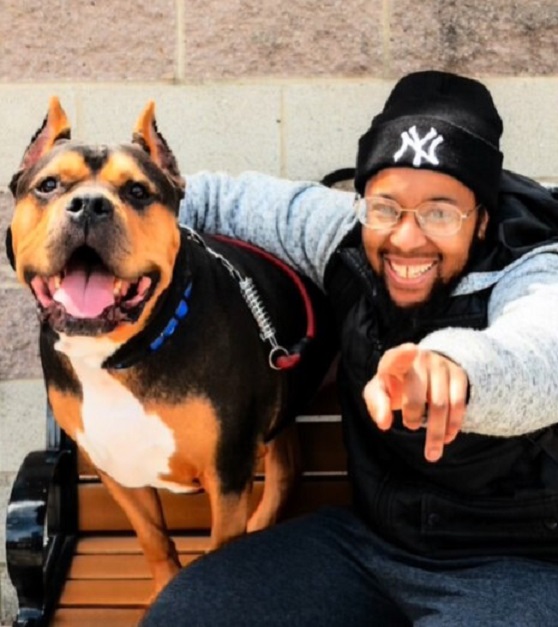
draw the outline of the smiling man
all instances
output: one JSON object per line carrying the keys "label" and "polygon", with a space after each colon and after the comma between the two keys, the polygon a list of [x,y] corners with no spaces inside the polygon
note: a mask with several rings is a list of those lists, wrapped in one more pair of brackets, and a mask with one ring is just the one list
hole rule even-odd
{"label": "smiling man", "polygon": [[188,567],[164,590],[146,617],[144,625],[345,627],[371,625],[485,625],[528,626],[555,624],[558,607],[558,205],[546,190],[529,180],[503,170],[499,144],[503,126],[488,89],[476,80],[440,72],[419,72],[401,79],[359,143],[355,181],[357,196],[309,183],[288,182],[250,173],[235,179],[222,175],[199,174],[190,178],[181,217],[199,230],[217,231],[259,244],[292,264],[326,290],[336,313],[341,347],[339,389],[355,505],[351,511],[332,509],[246,537]]}

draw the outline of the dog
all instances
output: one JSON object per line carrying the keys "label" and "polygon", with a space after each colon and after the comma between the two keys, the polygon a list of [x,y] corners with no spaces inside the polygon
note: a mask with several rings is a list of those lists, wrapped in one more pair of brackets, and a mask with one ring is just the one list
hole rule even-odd
{"label": "dog", "polygon": [[[201,236],[177,224],[177,212],[186,187],[173,154],[156,125],[153,102],[149,102],[136,123],[131,144],[93,145],[72,141],[69,121],[57,98],[52,98],[43,125],[35,134],[10,185],[16,206],[6,239],[7,254],[19,280],[31,290],[37,302],[40,324],[40,353],[49,402],[58,424],[96,468],[104,485],[126,513],[138,537],[153,576],[155,596],[180,568],[175,546],[167,533],[157,488],[181,492],[206,490],[211,508],[211,548],[215,548],[244,532],[263,528],[275,522],[292,484],[296,446],[284,425],[289,423],[318,387],[335,352],[327,307],[317,289],[301,290],[300,280],[262,253],[229,241]],[[265,484],[262,499],[250,517],[249,498],[256,461],[265,455]],[[307,292],[315,306],[317,332],[303,355],[281,347],[307,343]],[[280,369],[281,358],[284,365],[299,360],[293,369]]]}

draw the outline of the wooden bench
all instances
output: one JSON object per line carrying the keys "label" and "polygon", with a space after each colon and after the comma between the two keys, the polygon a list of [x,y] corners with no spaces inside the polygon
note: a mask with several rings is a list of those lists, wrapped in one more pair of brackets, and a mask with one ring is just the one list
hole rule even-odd
{"label": "wooden bench", "polygon": [[[72,443],[62,434],[48,414],[47,450],[30,453],[25,459],[16,478],[8,507],[6,542],[8,571],[18,594],[19,611],[13,627],[36,627],[44,625],[86,627],[129,627],[136,625],[152,589],[150,576],[146,563],[126,518],[99,481],[93,469],[81,460]],[[324,386],[305,414],[297,419],[301,448],[303,472],[283,516],[290,517],[314,510],[325,504],[344,505],[350,502],[350,490],[346,474],[346,464],[336,392],[333,383]],[[205,493],[180,495],[162,491],[161,496],[169,529],[176,543],[182,563],[186,565],[207,549],[210,514],[208,501]],[[254,504],[261,494],[262,477],[258,474],[253,489]]]}

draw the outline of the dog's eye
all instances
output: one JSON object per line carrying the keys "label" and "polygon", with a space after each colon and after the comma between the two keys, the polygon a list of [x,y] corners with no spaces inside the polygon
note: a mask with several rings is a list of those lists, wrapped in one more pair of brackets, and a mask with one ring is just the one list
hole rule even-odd
{"label": "dog's eye", "polygon": [[137,182],[131,182],[126,185],[125,190],[125,194],[129,199],[142,202],[148,201],[151,197],[151,193],[149,189],[144,184]]}
{"label": "dog's eye", "polygon": [[58,188],[59,182],[55,177],[49,176],[39,182],[35,188],[36,192],[43,195],[51,194],[53,192]]}

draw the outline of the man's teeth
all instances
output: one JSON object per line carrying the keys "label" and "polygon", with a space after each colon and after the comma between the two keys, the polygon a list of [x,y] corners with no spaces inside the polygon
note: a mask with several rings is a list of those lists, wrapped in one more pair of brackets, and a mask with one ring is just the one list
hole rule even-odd
{"label": "man's teeth", "polygon": [[434,266],[435,262],[432,262],[428,264],[417,264],[409,265],[397,264],[392,261],[390,264],[393,270],[398,276],[402,278],[411,279],[416,278],[424,274]]}

